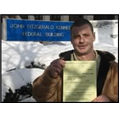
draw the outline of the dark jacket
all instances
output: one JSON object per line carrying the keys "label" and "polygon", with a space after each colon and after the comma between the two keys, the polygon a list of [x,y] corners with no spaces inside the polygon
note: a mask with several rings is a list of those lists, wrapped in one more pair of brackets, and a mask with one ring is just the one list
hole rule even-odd
{"label": "dark jacket", "polygon": [[[106,96],[111,100],[115,102],[119,101],[118,100],[118,65],[115,61],[115,57],[111,53],[97,50],[97,53],[100,55],[101,59],[98,75],[97,82],[97,96],[101,95],[102,94]],[[62,102],[62,92],[63,88],[62,83],[62,74],[56,79],[52,78],[49,74],[49,67],[48,67],[43,74],[36,79],[34,80],[33,84],[33,88],[32,92],[33,96],[36,100],[36,101],[41,102]],[[64,60],[69,61],[71,60],[71,55],[73,52],[73,50],[69,51],[62,53],[58,56],[63,57],[64,57]]]}

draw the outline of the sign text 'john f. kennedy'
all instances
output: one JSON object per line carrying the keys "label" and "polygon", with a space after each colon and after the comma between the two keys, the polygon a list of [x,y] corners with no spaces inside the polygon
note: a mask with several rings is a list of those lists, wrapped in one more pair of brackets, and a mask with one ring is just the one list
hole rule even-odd
{"label": "sign text 'john f. kennedy'", "polygon": [[50,21],[41,21],[33,20],[35,21],[29,20],[19,20],[11,19],[7,19],[6,24],[7,22],[7,38],[5,38],[9,41],[69,41],[70,39],[70,27],[72,23],[72,22]]}

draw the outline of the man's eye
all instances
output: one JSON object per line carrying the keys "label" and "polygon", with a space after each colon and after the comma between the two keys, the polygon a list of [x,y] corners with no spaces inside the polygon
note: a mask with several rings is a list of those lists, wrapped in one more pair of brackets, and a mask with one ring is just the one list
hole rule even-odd
{"label": "man's eye", "polygon": [[83,34],[83,36],[87,37],[91,35],[88,34]]}
{"label": "man's eye", "polygon": [[78,38],[80,36],[73,36],[73,38]]}

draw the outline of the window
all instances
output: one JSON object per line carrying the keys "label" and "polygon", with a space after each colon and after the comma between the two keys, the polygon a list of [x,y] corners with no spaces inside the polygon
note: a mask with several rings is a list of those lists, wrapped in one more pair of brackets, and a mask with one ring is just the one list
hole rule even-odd
{"label": "window", "polygon": [[50,15],[50,20],[55,21],[60,21],[61,18],[60,15]]}
{"label": "window", "polygon": [[33,15],[35,16],[35,20],[43,20],[43,15]]}
{"label": "window", "polygon": [[75,21],[76,19],[83,18],[83,15],[69,15],[69,21]]}
{"label": "window", "polygon": [[114,16],[115,15],[94,15],[94,20],[111,20],[115,19]]}
{"label": "window", "polygon": [[16,18],[16,15],[8,15],[9,18]]}
{"label": "window", "polygon": [[28,19],[28,15],[18,15],[23,19]]}

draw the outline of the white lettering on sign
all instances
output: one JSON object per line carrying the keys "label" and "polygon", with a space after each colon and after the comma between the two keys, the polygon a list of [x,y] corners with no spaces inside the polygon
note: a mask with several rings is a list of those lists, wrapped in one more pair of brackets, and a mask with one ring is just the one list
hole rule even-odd
{"label": "white lettering on sign", "polygon": [[52,33],[46,32],[45,35],[47,37],[63,37],[65,35],[62,33],[54,33],[50,32]]}
{"label": "white lettering on sign", "polygon": [[22,36],[41,36],[43,35],[39,32],[22,32]]}
{"label": "white lettering on sign", "polygon": [[13,24],[9,27],[12,28],[21,28],[21,29],[26,27],[22,24]]}
{"label": "white lettering on sign", "polygon": [[32,29],[54,29],[54,26],[52,25],[37,25],[33,24],[29,24],[28,23],[27,28]]}
{"label": "white lettering on sign", "polygon": [[56,29],[61,30],[70,30],[70,26],[56,26]]}
{"label": "white lettering on sign", "polygon": [[[12,28],[19,28],[24,29],[22,28],[33,29],[54,29],[54,26],[52,25],[41,25],[31,24],[27,24],[26,26],[22,24],[15,24],[17,23],[13,24],[9,27]],[[70,26],[55,26],[55,29],[60,30],[70,30]]]}

